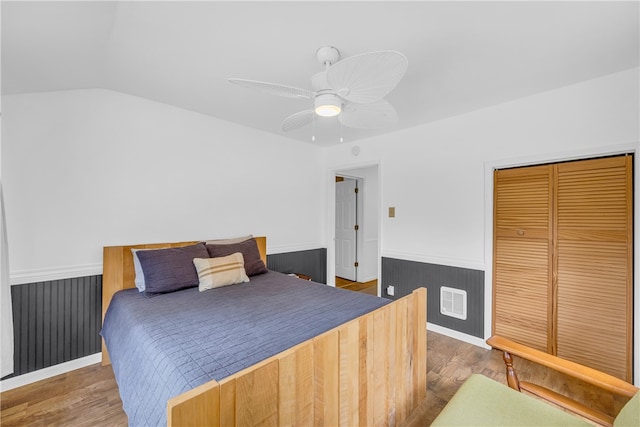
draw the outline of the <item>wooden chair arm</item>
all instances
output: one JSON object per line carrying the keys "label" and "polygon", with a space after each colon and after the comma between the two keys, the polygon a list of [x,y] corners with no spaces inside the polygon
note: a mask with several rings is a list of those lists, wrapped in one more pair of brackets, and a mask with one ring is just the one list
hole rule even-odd
{"label": "wooden chair arm", "polygon": [[507,382],[510,387],[518,391],[526,391],[603,426],[611,427],[615,418],[605,413],[562,395],[552,390],[527,382],[518,380],[513,364],[512,355],[514,355],[588,383],[608,392],[631,398],[638,392],[638,388],[620,379],[577,363],[566,360],[512,341],[500,336],[493,336],[486,341],[490,346],[503,352],[503,358],[506,366]]}
{"label": "wooden chair arm", "polygon": [[615,394],[628,397],[632,397],[637,393],[639,389],[633,385],[625,381],[602,372],[549,354],[512,341],[500,336],[493,336],[486,341],[492,347],[528,360],[535,363],[539,364],[583,381]]}
{"label": "wooden chair arm", "polygon": [[560,407],[568,410],[598,424],[603,426],[612,427],[615,418],[610,415],[598,410],[585,405],[573,399],[569,398],[554,391],[528,382],[522,381],[520,384],[522,389],[547,401]]}

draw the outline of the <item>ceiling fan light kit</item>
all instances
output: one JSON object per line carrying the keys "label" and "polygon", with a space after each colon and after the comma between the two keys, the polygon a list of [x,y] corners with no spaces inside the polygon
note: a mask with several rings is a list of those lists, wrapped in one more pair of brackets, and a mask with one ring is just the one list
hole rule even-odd
{"label": "ceiling fan light kit", "polygon": [[321,94],[316,97],[314,101],[314,110],[317,115],[323,117],[332,117],[336,116],[341,113],[342,107],[342,103],[339,97],[333,94]]}
{"label": "ceiling fan light kit", "polygon": [[396,51],[382,51],[365,53],[342,59],[336,47],[326,46],[316,50],[317,61],[326,68],[311,78],[313,91],[272,83],[234,78],[230,78],[229,82],[248,88],[256,89],[269,94],[298,99],[309,99],[313,101],[313,109],[304,110],[287,117],[281,126],[285,132],[300,128],[313,122],[315,116],[326,117],[337,117],[340,124],[348,127],[366,129],[378,129],[392,125],[397,122],[397,115],[393,106],[383,99],[399,82],[405,74],[408,64],[407,58],[401,53]]}

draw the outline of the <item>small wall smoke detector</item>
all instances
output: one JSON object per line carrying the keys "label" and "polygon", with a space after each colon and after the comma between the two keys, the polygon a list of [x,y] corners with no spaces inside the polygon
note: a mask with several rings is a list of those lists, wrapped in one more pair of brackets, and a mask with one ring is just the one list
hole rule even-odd
{"label": "small wall smoke detector", "polygon": [[440,289],[440,310],[441,314],[463,320],[466,320],[467,316],[467,292],[463,290],[443,286]]}

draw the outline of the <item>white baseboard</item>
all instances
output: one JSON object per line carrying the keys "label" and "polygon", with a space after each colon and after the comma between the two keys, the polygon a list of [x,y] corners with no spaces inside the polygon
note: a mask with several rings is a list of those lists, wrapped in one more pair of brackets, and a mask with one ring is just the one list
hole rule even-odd
{"label": "white baseboard", "polygon": [[370,282],[368,281],[376,280],[378,279],[377,275],[371,275],[371,276],[360,278],[358,278],[358,282],[363,283]]}
{"label": "white baseboard", "polygon": [[463,333],[447,328],[427,322],[427,329],[434,332],[477,346],[483,348],[487,349],[491,349],[491,347],[487,345],[484,339],[473,336]]}
{"label": "white baseboard", "polygon": [[62,363],[49,367],[0,381],[0,391],[6,391],[52,377],[78,369],[92,365],[97,363],[101,363],[102,357],[101,352],[88,356]]}

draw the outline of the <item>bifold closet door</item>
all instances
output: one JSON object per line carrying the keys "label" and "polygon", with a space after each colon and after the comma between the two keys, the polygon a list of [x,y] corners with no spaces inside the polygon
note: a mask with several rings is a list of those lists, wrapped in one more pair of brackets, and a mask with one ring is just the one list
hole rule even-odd
{"label": "bifold closet door", "polygon": [[557,274],[555,330],[558,356],[584,364],[628,381],[632,380],[632,268],[633,264],[632,225],[632,156],[619,156],[607,158],[557,164],[557,248],[556,268]]}
{"label": "bifold closet door", "polygon": [[552,255],[550,218],[552,211],[552,167],[548,165],[531,167],[499,170],[494,173],[494,258],[493,329],[494,333],[546,352],[551,352],[549,333],[551,326],[551,269]]}

